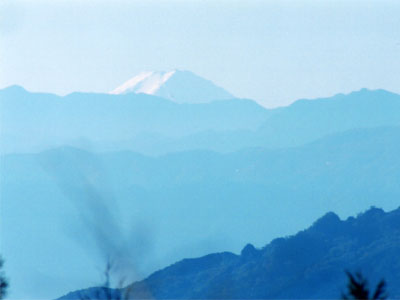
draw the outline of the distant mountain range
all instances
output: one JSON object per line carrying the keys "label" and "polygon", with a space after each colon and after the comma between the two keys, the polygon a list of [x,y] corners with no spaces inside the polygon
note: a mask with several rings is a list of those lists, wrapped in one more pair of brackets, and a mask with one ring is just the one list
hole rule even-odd
{"label": "distant mountain range", "polygon": [[53,147],[66,145],[93,151],[115,151],[128,150],[151,155],[158,155],[174,152],[203,149],[226,153],[250,147],[283,148],[303,145],[326,135],[353,129],[400,125],[400,96],[383,90],[370,91],[366,89],[346,95],[340,94],[330,98],[311,100],[300,100],[289,106],[271,110],[266,109],[250,100],[234,99],[198,104],[178,104],[165,99],[150,95],[130,93],[118,95],[75,93],[62,97],[50,94],[30,93],[19,87],[11,87],[0,91],[1,115],[0,150],[4,153],[41,151]]}
{"label": "distant mountain range", "polygon": [[[249,243],[238,255],[228,252],[210,254],[199,258],[185,259],[154,273],[142,281],[136,282],[121,291],[115,290],[114,293],[129,291],[131,299],[339,299],[341,294],[346,288],[347,280],[344,271],[361,272],[369,279],[371,284],[376,284],[378,280],[385,279],[391,300],[400,298],[400,215],[400,208],[387,213],[377,208],[372,208],[356,217],[350,217],[342,222],[337,215],[331,212],[326,214],[307,229],[292,236],[276,239],[261,249],[257,249]],[[57,300],[82,299],[85,295],[90,299],[99,289],[94,288],[70,293]]]}
{"label": "distant mountain range", "polygon": [[[360,129],[333,135],[300,147],[275,150],[251,149],[225,154],[206,151],[193,151],[171,154],[156,158],[125,151],[97,154],[77,149],[64,147],[33,154],[4,155],[0,158],[2,209],[8,213],[2,216],[1,226],[14,229],[2,232],[3,252],[9,263],[9,273],[15,284],[36,275],[38,269],[55,290],[67,282],[72,287],[98,275],[92,266],[101,264],[97,247],[91,242],[92,236],[85,226],[93,223],[91,213],[100,212],[100,229],[107,225],[103,210],[107,210],[122,226],[118,231],[129,231],[134,220],[142,220],[146,239],[150,239],[151,248],[144,257],[132,251],[133,259],[141,258],[137,268],[140,274],[145,274],[178,259],[228,249],[237,252],[244,243],[249,242],[259,245],[277,236],[287,235],[307,226],[312,220],[329,210],[338,212],[342,216],[348,216],[374,205],[392,210],[400,205],[400,127],[381,127],[383,128]],[[64,235],[65,227],[88,236],[84,242],[70,234]],[[59,269],[63,270],[68,279],[58,278]],[[121,244],[116,233],[110,244]],[[28,241],[30,245],[29,256],[23,248]],[[24,275],[18,275],[21,268],[25,270]],[[55,262],[49,262],[48,257],[52,257]],[[50,231],[47,224],[54,224]]]}
{"label": "distant mountain range", "polygon": [[383,90],[370,90],[364,89],[347,95],[339,94],[334,97],[311,100],[299,100],[289,106],[271,110],[267,119],[255,130],[245,130],[217,131],[213,130],[205,131],[178,138],[155,139],[144,141],[137,137],[118,147],[148,154],[164,154],[169,152],[184,151],[196,149],[211,150],[219,152],[230,152],[250,147],[277,148],[282,148],[300,146],[328,135],[353,129],[386,126],[400,126],[400,96]]}
{"label": "distant mountain range", "polygon": [[[234,98],[227,92],[187,71],[146,73],[132,79],[111,94],[73,93],[63,97],[51,94],[29,92],[15,85],[0,91],[0,164],[1,228],[11,228],[1,231],[1,253],[6,259],[6,272],[12,279],[10,298],[51,298],[79,287],[92,286],[106,255],[113,255],[134,264],[135,273],[131,280],[138,280],[174,261],[229,249],[237,253],[247,241],[259,247],[277,236],[286,236],[306,227],[314,220],[328,211],[334,211],[342,217],[347,217],[374,205],[390,211],[400,206],[400,96],[383,90],[362,90],[345,95],[339,94],[329,98],[297,101],[288,107],[267,109],[250,100]],[[232,254],[222,258],[232,264],[238,257]],[[251,296],[261,295],[256,288]]]}
{"label": "distant mountain range", "polygon": [[81,146],[101,144],[111,145],[128,140],[138,136],[148,135],[150,139],[154,136],[173,138],[187,136],[198,132],[212,130],[216,131],[251,130],[258,128],[268,116],[270,112],[251,100],[235,99],[219,101],[202,104],[177,104],[166,99],[150,95],[130,93],[122,95],[75,93],[62,97],[52,94],[30,93],[17,85],[0,91],[0,124],[2,129],[0,133],[1,141],[0,148],[3,153],[39,151],[51,147],[63,145]]}

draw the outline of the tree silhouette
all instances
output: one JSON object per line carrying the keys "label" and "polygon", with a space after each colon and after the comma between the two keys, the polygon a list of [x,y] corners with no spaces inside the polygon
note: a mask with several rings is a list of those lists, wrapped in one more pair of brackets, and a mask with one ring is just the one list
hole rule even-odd
{"label": "tree silhouette", "polygon": [[92,294],[84,294],[88,291],[82,291],[79,295],[79,300],[128,300],[132,298],[130,296],[132,288],[130,287],[123,288],[124,283],[124,279],[121,279],[117,288],[111,288],[111,272],[113,268],[114,264],[110,259],[108,259],[103,273],[105,280],[104,284],[100,287],[96,288],[92,290]]}
{"label": "tree silhouette", "polygon": [[355,275],[351,274],[350,272],[346,271],[348,278],[349,282],[347,286],[347,294],[342,294],[342,299],[345,300],[384,300],[388,298],[386,291],[386,284],[384,280],[381,280],[378,284],[374,292],[375,293],[371,293],[368,286],[368,281],[363,277],[361,273],[355,273]]}
{"label": "tree silhouette", "polygon": [[5,277],[4,272],[2,270],[3,265],[3,261],[1,257],[0,258],[0,299],[3,299],[6,295],[7,290],[8,286],[8,282],[6,278]]}

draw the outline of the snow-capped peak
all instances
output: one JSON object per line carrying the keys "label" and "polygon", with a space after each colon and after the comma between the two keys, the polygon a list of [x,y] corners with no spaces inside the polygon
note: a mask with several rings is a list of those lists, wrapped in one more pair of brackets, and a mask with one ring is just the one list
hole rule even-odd
{"label": "snow-capped peak", "polygon": [[194,103],[208,102],[213,100],[217,100],[233,98],[232,95],[223,89],[217,86],[210,81],[200,77],[188,71],[172,70],[173,71],[151,72],[142,72],[127,81],[109,93],[111,94],[142,93],[163,97],[176,102],[183,103],[183,102]]}
{"label": "snow-capped peak", "polygon": [[141,93],[150,94],[155,94],[160,88],[176,71],[174,69],[173,71],[163,72],[142,72],[140,73],[109,93],[114,94],[123,94],[129,92]]}

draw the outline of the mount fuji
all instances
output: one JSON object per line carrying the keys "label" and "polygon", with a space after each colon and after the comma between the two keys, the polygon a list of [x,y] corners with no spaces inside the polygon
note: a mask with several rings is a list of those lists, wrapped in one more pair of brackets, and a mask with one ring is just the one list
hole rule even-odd
{"label": "mount fuji", "polygon": [[175,70],[170,71],[154,72],[143,72],[130,79],[109,93],[112,94],[141,93],[163,97],[178,103],[203,103],[210,102],[214,100],[222,100],[235,98],[234,96],[222,88],[216,85],[212,82],[201,77],[189,71]]}

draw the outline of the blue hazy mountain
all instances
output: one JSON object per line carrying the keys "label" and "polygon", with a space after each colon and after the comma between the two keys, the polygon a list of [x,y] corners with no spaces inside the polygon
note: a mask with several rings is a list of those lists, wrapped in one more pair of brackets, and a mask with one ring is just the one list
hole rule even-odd
{"label": "blue hazy mountain", "polygon": [[[374,205],[387,209],[399,207],[400,191],[399,162],[400,144],[400,96],[381,90],[373,91],[363,90],[346,95],[337,95],[328,99],[301,100],[288,107],[268,110],[250,100],[235,99],[214,101],[200,104],[174,102],[167,99],[134,91],[120,94],[75,93],[62,97],[52,94],[32,93],[15,86],[0,91],[0,147],[3,154],[0,159],[1,227],[13,230],[2,230],[2,253],[7,260],[6,271],[12,279],[11,298],[50,298],[81,286],[90,286],[108,254],[133,261],[135,273],[131,278],[137,280],[167,264],[185,257],[193,257],[228,249],[238,252],[247,241],[259,246],[274,237],[292,234],[329,210],[336,211],[343,218]],[[146,154],[163,154],[157,158]],[[127,245],[122,251],[118,245]],[[37,286],[47,286],[38,291]]]}
{"label": "blue hazy mountain", "polygon": [[[390,298],[396,299],[400,297],[400,219],[400,208],[386,213],[382,209],[372,208],[361,214],[342,221],[334,212],[329,212],[315,222],[309,228],[291,236],[275,239],[260,250],[248,243],[238,255],[228,252],[213,253],[202,257],[182,260],[152,274],[142,281],[133,283],[124,290],[114,290],[114,293],[125,293],[129,290],[129,299],[337,299],[346,288],[347,280],[344,271],[362,272],[374,286],[383,277],[387,283]],[[86,295],[90,299],[99,289],[94,288],[69,293],[58,300],[77,299]]]}
{"label": "blue hazy mountain", "polygon": [[113,94],[140,93],[162,97],[178,103],[204,103],[216,100],[231,99],[235,98],[234,96],[222,88],[217,86],[213,83],[189,71],[177,70],[170,70],[172,71],[153,72],[155,71],[143,72],[130,79],[112,91],[110,92]]}
{"label": "blue hazy mountain", "polygon": [[316,139],[325,135],[356,128],[365,128],[389,125],[400,125],[400,95],[383,90],[372,90],[364,89],[346,95],[341,94],[328,98],[318,99],[317,101],[303,100],[299,100],[270,117],[260,128],[260,133],[268,139],[267,145],[279,146],[283,147],[294,146]]}
{"label": "blue hazy mountain", "polygon": [[278,148],[300,146],[327,135],[353,129],[400,125],[400,96],[383,90],[362,90],[345,95],[341,94],[329,98],[310,100],[300,100],[289,106],[270,110],[264,108],[249,100],[232,99],[201,104],[179,104],[152,95],[129,93],[117,95],[82,93],[75,93],[62,97],[50,94],[30,93],[18,87],[11,87],[0,91],[1,113],[1,148],[3,153],[36,151],[46,149],[50,147],[66,145],[94,151],[117,151],[128,150],[151,155],[157,155],[180,151],[199,150],[210,150],[225,153],[251,147]]}
{"label": "blue hazy mountain", "polygon": [[158,135],[139,135],[127,140],[112,143],[108,142],[98,143],[93,147],[104,151],[129,150],[146,154],[157,155],[180,151],[197,150],[195,149],[210,150],[225,153],[251,147],[280,148],[299,146],[310,142],[323,136],[352,129],[385,126],[400,126],[400,96],[383,90],[371,90],[364,89],[345,95],[341,94],[328,98],[309,100],[300,100],[289,106],[271,110],[269,116],[261,126],[256,129],[243,129],[218,131],[213,129],[197,132],[189,135],[178,137],[169,137]]}
{"label": "blue hazy mountain", "polygon": [[251,129],[256,129],[266,120],[270,112],[253,101],[241,99],[222,100],[201,104],[180,104],[152,95],[129,93],[122,95],[83,93],[73,93],[63,97],[52,94],[31,93],[18,86],[13,86],[0,91],[1,119],[1,148],[3,152],[27,152],[40,149],[45,149],[51,146],[90,142],[96,143],[124,141],[136,136],[144,134],[177,138],[206,130],[225,131]]}
{"label": "blue hazy mountain", "polygon": [[363,89],[346,95],[341,94],[328,98],[309,100],[300,100],[289,106],[272,110],[271,116],[256,130],[241,130],[218,132],[213,130],[205,131],[178,138],[154,138],[145,140],[141,136],[107,149],[129,149],[139,152],[153,154],[200,149],[222,152],[236,151],[248,147],[281,148],[299,146],[330,134],[358,128],[369,128],[374,127],[400,125],[400,96],[383,90],[371,90]]}
{"label": "blue hazy mountain", "polygon": [[[238,251],[247,241],[259,246],[277,236],[286,236],[306,227],[313,220],[330,210],[339,213],[341,217],[347,217],[374,205],[388,209],[399,207],[400,191],[400,127],[382,127],[348,131],[328,136],[300,147],[273,150],[259,149],[247,149],[232,153],[224,154],[208,151],[191,151],[151,157],[127,151],[97,154],[69,147],[57,148],[39,153],[3,155],[0,161],[2,170],[0,179],[2,204],[2,228],[14,228],[2,232],[2,253],[7,259],[7,272],[12,279],[19,297],[46,297],[81,286],[89,286],[92,279],[98,277],[98,267],[104,264],[104,253],[98,254],[99,248],[112,252],[127,239],[138,277],[143,276],[167,264],[185,257],[192,257],[225,250]],[[133,240],[121,236],[118,232],[129,232],[131,228],[139,228]],[[91,241],[108,228],[113,228],[111,238],[107,234],[105,239]],[[37,285],[46,283],[48,290],[38,290]],[[110,219],[116,221],[107,226]]]}

